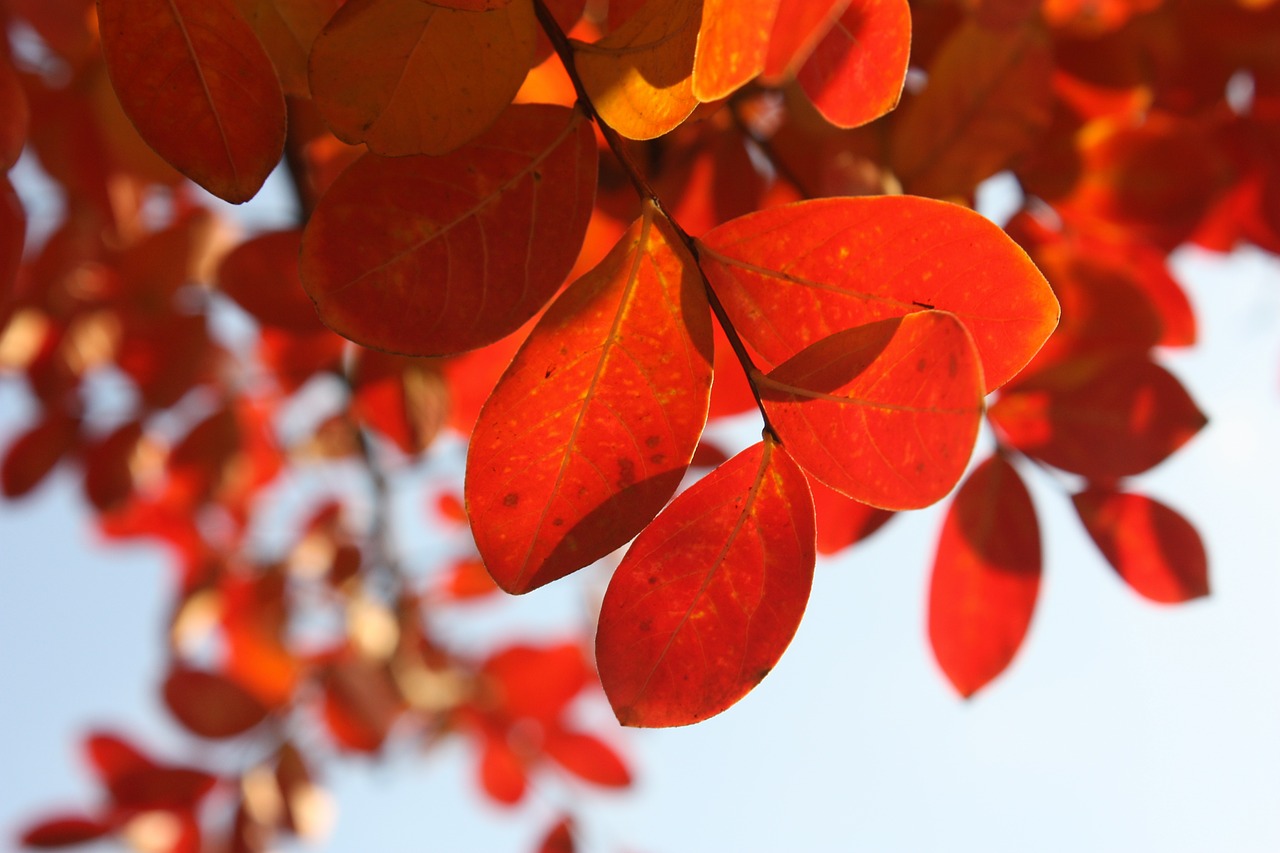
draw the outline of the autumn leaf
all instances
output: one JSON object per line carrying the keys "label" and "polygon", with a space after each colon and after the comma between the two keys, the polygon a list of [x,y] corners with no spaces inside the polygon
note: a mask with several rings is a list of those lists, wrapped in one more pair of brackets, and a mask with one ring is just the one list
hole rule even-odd
{"label": "autumn leaf", "polygon": [[1179,603],[1209,595],[1207,559],[1203,543],[1195,528],[1175,510],[1144,495],[1116,491],[1103,487],[1095,486],[1072,496],[1073,503],[1084,526],[1115,571],[1132,589],[1151,601],[1168,604]]}
{"label": "autumn leaf", "polygon": [[625,137],[638,140],[651,139],[665,134],[683,122],[698,104],[693,88],[695,51],[703,14],[703,0],[649,0],[617,29],[594,43],[573,42],[576,68],[597,113],[603,121]]}
{"label": "autumn leaf", "polygon": [[0,168],[9,169],[17,162],[27,138],[30,118],[27,100],[22,88],[20,80],[7,56],[0,54]]}
{"label": "autumn leaf", "polygon": [[626,543],[656,515],[676,489],[693,454],[706,417],[711,379],[712,341],[710,315],[694,261],[651,205],[600,265],[573,284],[547,311],[514,359],[484,407],[472,435],[467,461],[466,502],[478,548],[494,580],[509,592],[524,593],[585,566]]}
{"label": "autumn leaf", "polygon": [[638,536],[611,579],[602,604],[596,643],[597,664],[604,690],[621,724],[633,726],[660,727],[690,724],[722,712],[741,698],[772,670],[794,634],[807,603],[815,560],[813,508],[806,477],[781,446],[767,439],[734,457],[683,493]]}
{"label": "autumn leaf", "polygon": [[863,125],[893,110],[901,95],[908,65],[911,26],[910,9],[906,0],[853,0],[814,49],[797,74],[798,84],[825,119],[838,127],[849,128]]}
{"label": "autumn leaf", "polygon": [[219,289],[262,324],[299,333],[310,332],[320,328],[315,309],[302,286],[298,274],[298,256],[301,244],[301,231],[291,229],[261,234],[241,243],[224,257],[216,273],[216,282]]}
{"label": "autumn leaf", "polygon": [[365,142],[373,152],[389,156],[447,153],[474,138],[492,124],[512,100],[532,62],[536,40],[536,24],[531,0],[517,0],[493,11],[464,11],[418,0],[349,0],[332,18],[314,44],[310,60],[310,82],[315,103],[337,138],[349,143]]}
{"label": "autumn leaf", "polygon": [[14,285],[21,261],[26,232],[26,216],[21,202],[6,176],[0,175],[0,322],[4,322],[10,305],[9,297]]}
{"label": "autumn leaf", "polygon": [[168,708],[187,730],[206,738],[217,739],[233,737],[244,733],[265,720],[268,710],[255,696],[233,681],[220,674],[178,666],[171,670],[163,685],[163,697]]}
{"label": "autumn leaf", "polygon": [[285,135],[285,107],[282,91],[270,58],[230,0],[99,0],[99,26],[107,69],[124,110],[148,144],[177,169],[215,195],[235,204],[252,199],[281,157]]}
{"label": "autumn leaf", "polygon": [[777,83],[793,75],[807,59],[848,5],[851,0],[780,0],[769,43],[763,75],[767,82]]}
{"label": "autumn leaf", "polygon": [[982,413],[983,383],[981,368],[969,334],[952,314],[929,310],[860,326],[823,338],[757,381],[771,422],[793,458],[812,475],[843,494],[870,505],[891,510],[914,509],[932,504],[946,495],[963,474],[977,436]]}
{"label": "autumn leaf", "polygon": [[810,481],[816,516],[816,541],[818,554],[833,555],[871,536],[893,518],[895,513],[870,506],[851,499],[811,477]]}
{"label": "autumn leaf", "polygon": [[781,0],[704,0],[701,25],[692,73],[692,93],[699,101],[709,102],[723,99],[763,71],[771,29]]}
{"label": "autumn leaf", "polygon": [[849,328],[926,309],[952,312],[968,328],[981,357],[987,392],[1002,385],[1031,359],[1057,324],[1058,305],[1047,283],[1023,251],[994,224],[969,209],[929,199],[902,196],[809,200],[753,213],[725,223],[699,239],[703,267],[742,337],[772,365],[779,364],[819,340]]}
{"label": "autumn leaf", "polygon": [[370,153],[347,169],[320,201],[304,233],[299,265],[302,282],[327,326],[365,346],[406,355],[445,355],[482,346],[510,334],[538,311],[556,291],[571,268],[585,233],[594,195],[597,149],[589,124],[580,112],[552,105],[516,105],[486,133],[462,149],[441,157],[382,158]]}
{"label": "autumn leaf", "polygon": [[940,667],[960,694],[968,698],[1002,672],[1013,659],[1029,627],[1039,588],[1042,562],[1039,528],[1030,496],[1014,468],[1001,456],[992,456],[976,468],[965,481],[948,510],[937,547],[930,586],[928,626],[930,641]]}

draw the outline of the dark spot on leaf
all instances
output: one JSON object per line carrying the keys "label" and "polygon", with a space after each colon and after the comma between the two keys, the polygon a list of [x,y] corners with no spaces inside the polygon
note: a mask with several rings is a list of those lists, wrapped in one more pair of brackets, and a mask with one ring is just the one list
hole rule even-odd
{"label": "dark spot on leaf", "polygon": [[542,179],[542,172],[535,170],[531,172],[532,179],[536,182],[540,182]]}
{"label": "dark spot on leaf", "polygon": [[932,304],[927,303],[916,300],[912,300],[912,304],[921,308],[929,310],[934,310],[935,306]]}
{"label": "dark spot on leaf", "polygon": [[765,667],[759,671],[756,678],[756,682],[758,683],[764,679],[768,675],[772,668]]}
{"label": "dark spot on leaf", "polygon": [[917,363],[917,371],[923,373],[927,370],[927,362],[924,358],[920,358]]}
{"label": "dark spot on leaf", "polygon": [[657,447],[661,442],[661,436],[653,435],[646,438],[645,442],[646,446],[652,449]]}
{"label": "dark spot on leaf", "polygon": [[665,455],[658,453],[659,454],[654,454],[650,457],[650,461],[654,464],[661,464],[665,459]]}
{"label": "dark spot on leaf", "polygon": [[650,576],[648,579],[648,584],[653,585],[657,583],[657,577],[655,576]]}
{"label": "dark spot on leaf", "polygon": [[555,370],[554,366],[552,366],[547,368],[544,374],[544,379],[549,379]]}
{"label": "dark spot on leaf", "polygon": [[955,377],[958,372],[958,363],[954,354],[949,355],[948,370],[949,377]]}
{"label": "dark spot on leaf", "polygon": [[635,464],[630,459],[624,458],[619,458],[618,461],[619,474],[617,482],[618,489],[624,489],[636,483]]}
{"label": "dark spot on leaf", "polygon": [[552,520],[552,526],[559,527],[564,525],[564,519],[559,517]]}
{"label": "dark spot on leaf", "polygon": [[503,499],[503,505],[507,507],[513,507],[517,505],[519,500],[518,494],[513,492],[514,493],[508,493]]}
{"label": "dark spot on leaf", "polygon": [[652,620],[646,619],[641,622],[638,627],[640,631],[646,633],[652,631]]}

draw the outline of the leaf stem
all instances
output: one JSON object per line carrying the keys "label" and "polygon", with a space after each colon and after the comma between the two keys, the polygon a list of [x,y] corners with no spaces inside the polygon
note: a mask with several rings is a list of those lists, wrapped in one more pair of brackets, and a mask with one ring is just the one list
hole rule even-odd
{"label": "leaf stem", "polygon": [[597,112],[578,72],[572,46],[567,36],[543,0],[532,0],[538,21],[551,43],[574,87],[578,100],[578,106],[596,125],[639,196],[650,203],[666,221],[694,260],[713,314],[724,332],[737,359],[745,374],[763,421],[765,431],[777,444],[783,444],[768,416],[756,379],[760,373],[702,267],[698,243],[664,207],[660,198],[635,161],[624,139]]}

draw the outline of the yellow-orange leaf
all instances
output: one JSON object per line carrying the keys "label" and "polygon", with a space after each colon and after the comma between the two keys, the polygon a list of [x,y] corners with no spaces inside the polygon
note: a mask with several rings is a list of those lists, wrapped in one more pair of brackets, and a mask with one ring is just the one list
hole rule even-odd
{"label": "yellow-orange leaf", "polygon": [[512,100],[532,62],[536,39],[536,23],[531,0],[515,0],[503,8],[488,12],[461,11],[414,0],[349,0],[332,18],[314,44],[310,60],[310,80],[315,103],[336,136],[349,143],[365,142],[372,151],[385,155],[440,154],[454,150],[489,127]]}
{"label": "yellow-orange leaf", "polygon": [[215,195],[235,204],[253,197],[281,157],[285,134],[285,104],[273,64],[251,29],[229,0],[99,0],[99,26],[108,72],[124,110],[147,143],[177,169]]}
{"label": "yellow-orange leaf", "polygon": [[809,473],[849,497],[880,508],[898,510],[923,507],[942,499],[962,476],[976,440],[982,412],[983,384],[980,364],[969,333],[953,315],[935,310],[880,321],[841,332],[815,343],[761,379],[761,391],[770,419],[789,452]]}
{"label": "yellow-orange leaf", "polygon": [[799,71],[797,80],[804,92],[826,119],[839,127],[850,128],[865,124],[891,111],[897,104],[903,88],[910,49],[911,19],[907,0],[856,0],[848,6]]}
{"label": "yellow-orange leaf", "polygon": [[683,122],[698,104],[693,87],[694,58],[703,14],[703,0],[649,0],[619,28],[595,43],[574,42],[575,62],[582,81],[600,117],[622,135],[632,139],[648,139],[663,135]]}
{"label": "yellow-orange leaf", "polygon": [[523,593],[574,571],[622,546],[656,515],[676,489],[693,454],[706,417],[711,379],[712,339],[709,310],[694,261],[651,206],[600,264],[572,285],[548,310],[508,368],[482,411],[471,437],[466,479],[466,501],[477,546],[493,578],[508,592]]}
{"label": "yellow-orange leaf", "polygon": [[1027,256],[1001,229],[972,210],[934,200],[905,196],[811,200],[761,211],[730,221],[701,237],[703,266],[740,333],[771,365],[779,364],[819,340],[842,330],[934,307],[955,314],[971,333],[981,359],[987,390],[997,388],[1020,370],[1036,353],[1056,325],[1059,307],[1050,287]]}
{"label": "yellow-orange leaf", "polygon": [[909,192],[938,197],[967,195],[982,180],[1006,167],[1013,157],[1027,149],[1050,123],[1052,102],[1050,77],[1053,65],[1049,40],[1039,24],[1026,24],[1015,33],[990,30],[971,22],[956,29],[928,68],[928,85],[920,96],[903,105],[895,123],[891,141],[891,165]]}
{"label": "yellow-orange leaf", "polygon": [[590,125],[579,111],[555,105],[516,105],[480,138],[449,155],[389,158],[368,154],[348,168],[321,199],[304,232],[300,261],[301,278],[323,321],[336,332],[367,346],[407,355],[444,355],[477,348],[513,332],[539,310],[563,283],[581,247],[593,203],[598,154]]}
{"label": "yellow-orange leaf", "polygon": [[763,71],[772,26],[780,0],[704,0],[701,30],[698,39],[692,79],[693,94],[699,101],[708,102],[724,98]]}
{"label": "yellow-orange leaf", "polygon": [[767,440],[741,452],[683,493],[638,537],[613,576],[602,603],[596,642],[597,663],[602,685],[619,721],[625,725],[654,727],[688,725],[719,713],[738,701],[768,674],[789,644],[807,605],[815,560],[814,508],[806,476],[781,446]]}

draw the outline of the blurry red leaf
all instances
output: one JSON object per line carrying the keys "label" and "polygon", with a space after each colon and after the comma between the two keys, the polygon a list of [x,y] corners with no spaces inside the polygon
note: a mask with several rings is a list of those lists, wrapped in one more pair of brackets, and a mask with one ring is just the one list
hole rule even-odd
{"label": "blurry red leaf", "polygon": [[556,721],[570,702],[591,682],[591,672],[580,647],[575,642],[542,647],[519,645],[507,648],[490,657],[482,667],[483,673],[492,679],[498,690],[497,701],[504,714],[511,718],[531,718],[549,725]]}
{"label": "blurry red leaf", "polygon": [[962,476],[976,440],[983,409],[983,378],[971,337],[954,315],[939,311],[924,311],[845,330],[816,342],[758,381],[769,417],[792,457],[813,476],[848,496],[874,506],[896,510],[920,508],[942,499]]}
{"label": "blurry red leaf", "polygon": [[76,446],[79,438],[79,420],[56,411],[49,411],[44,418],[15,439],[7,449],[0,465],[0,486],[5,497],[12,498],[20,497],[32,491],[53,469],[62,458]]}
{"label": "blurry red leaf", "polygon": [[312,332],[321,328],[314,306],[303,289],[298,274],[298,257],[301,241],[301,231],[289,230],[263,234],[241,243],[224,258],[217,271],[218,288],[263,325],[300,333]]}
{"label": "blurry red leaf", "polygon": [[26,141],[30,116],[27,101],[19,79],[8,57],[0,54],[0,170],[7,170],[17,162]]}
{"label": "blurry red leaf", "polygon": [[976,468],[961,487],[948,510],[937,547],[930,588],[928,627],[931,645],[941,668],[961,696],[969,697],[1003,671],[1012,660],[1028,629],[1039,589],[1042,559],[1039,529],[1030,496],[1014,468],[1003,457],[993,456]]}
{"label": "blurry red leaf", "polygon": [[497,802],[504,805],[513,805],[523,798],[527,785],[527,778],[524,765],[506,739],[504,730],[487,733],[482,740],[479,772],[481,784],[486,793]]}
{"label": "blurry red leaf", "polygon": [[1178,603],[1209,595],[1207,559],[1204,546],[1195,528],[1176,511],[1144,495],[1118,492],[1100,487],[1094,487],[1073,496],[1073,503],[1088,532],[1118,574],[1132,589],[1152,601],[1163,603]]}
{"label": "blurry red leaf", "polygon": [[25,829],[19,839],[22,846],[38,848],[55,848],[80,844],[100,838],[112,832],[115,828],[112,823],[94,818],[77,815],[60,815],[45,819]]}
{"label": "blurry red leaf", "polygon": [[163,685],[163,694],[166,705],[182,725],[194,734],[213,739],[234,737],[251,729],[267,717],[267,709],[259,700],[238,684],[219,674],[176,666],[170,672]]}
{"label": "blurry red leaf", "polygon": [[1158,464],[1193,437],[1207,422],[1176,377],[1144,356],[1125,355],[1079,358],[1028,376],[1002,394],[989,411],[992,422],[1011,445],[1054,466],[1103,482],[1140,473]]}
{"label": "blurry red leaf", "polygon": [[105,510],[121,505],[127,500],[133,488],[133,479],[130,467],[130,461],[142,436],[142,424],[138,421],[129,421],[83,450],[85,496],[96,509]]}
{"label": "blurry red leaf", "polygon": [[6,176],[0,174],[0,323],[5,322],[6,309],[22,257],[26,231],[26,216],[21,202]]}
{"label": "blurry red leaf", "polygon": [[477,558],[455,560],[446,568],[439,581],[438,588],[449,600],[456,601],[474,600],[497,592],[501,589],[496,585],[483,562]]}
{"label": "blurry red leaf", "polygon": [[418,454],[428,447],[445,424],[448,401],[447,389],[438,362],[396,356],[371,350],[362,350],[359,355],[352,379],[354,394],[352,410],[358,419],[390,439],[406,454]]}
{"label": "blurry red leaf", "polygon": [[704,425],[711,380],[712,343],[709,312],[693,259],[652,208],[648,209],[600,265],[573,284],[546,312],[503,376],[476,422],[469,447],[466,482],[467,508],[479,551],[496,582],[510,593],[523,593],[577,570],[626,543],[657,514],[679,485]]}
{"label": "blurry red leaf", "polygon": [[547,755],[576,776],[598,785],[610,787],[627,787],[631,781],[630,773],[623,761],[606,743],[591,735],[559,729],[554,729],[546,733],[543,749]]}
{"label": "blurry red leaf", "polygon": [[562,818],[553,825],[542,840],[538,849],[537,853],[575,853],[576,849],[574,841],[571,820],[567,818]]}
{"label": "blurry red leaf", "polygon": [[971,210],[929,199],[902,196],[812,200],[761,211],[725,223],[700,239],[702,265],[740,333],[770,364],[777,365],[824,337],[853,327],[930,308],[950,311],[967,327],[981,356],[987,391],[1002,385],[1031,359],[1056,325],[1058,305],[1047,283],[1023,251],[996,226]]}
{"label": "blurry red leaf", "polygon": [[191,809],[212,789],[217,780],[211,774],[193,768],[159,765],[126,741],[113,735],[97,733],[86,739],[88,755],[116,806],[127,809],[148,810],[152,809],[173,810]]}
{"label": "blurry red leaf", "polygon": [[893,110],[902,92],[908,63],[911,25],[910,10],[906,0],[853,0],[818,44],[797,75],[799,85],[824,117],[837,126],[847,128],[863,125]]}
{"label": "blurry red leaf", "polygon": [[372,662],[353,657],[342,656],[328,663],[323,672],[324,693],[322,706],[325,723],[337,744],[348,750],[371,753],[379,750],[404,707],[404,703],[386,669]]}
{"label": "blurry red leaf", "polygon": [[148,144],[192,180],[229,202],[240,203],[254,196],[281,156],[285,133],[284,98],[273,65],[252,30],[228,0],[98,0],[99,25],[107,67],[123,108]]}
{"label": "blurry red leaf", "polygon": [[637,538],[613,576],[602,604],[596,643],[600,680],[620,723],[635,726],[669,726],[690,724],[724,711],[757,685],[775,665],[799,625],[809,594],[815,557],[813,508],[806,477],[781,446],[767,440],[740,453],[677,497]]}
{"label": "blurry red leaf", "polygon": [[443,355],[483,346],[511,333],[537,312],[561,285],[581,246],[593,201],[597,150],[590,126],[579,111],[551,105],[512,106],[490,130],[461,150],[442,157],[383,158],[368,154],[346,170],[320,201],[304,233],[300,267],[303,283],[325,323],[346,337],[373,348],[410,355]]}

